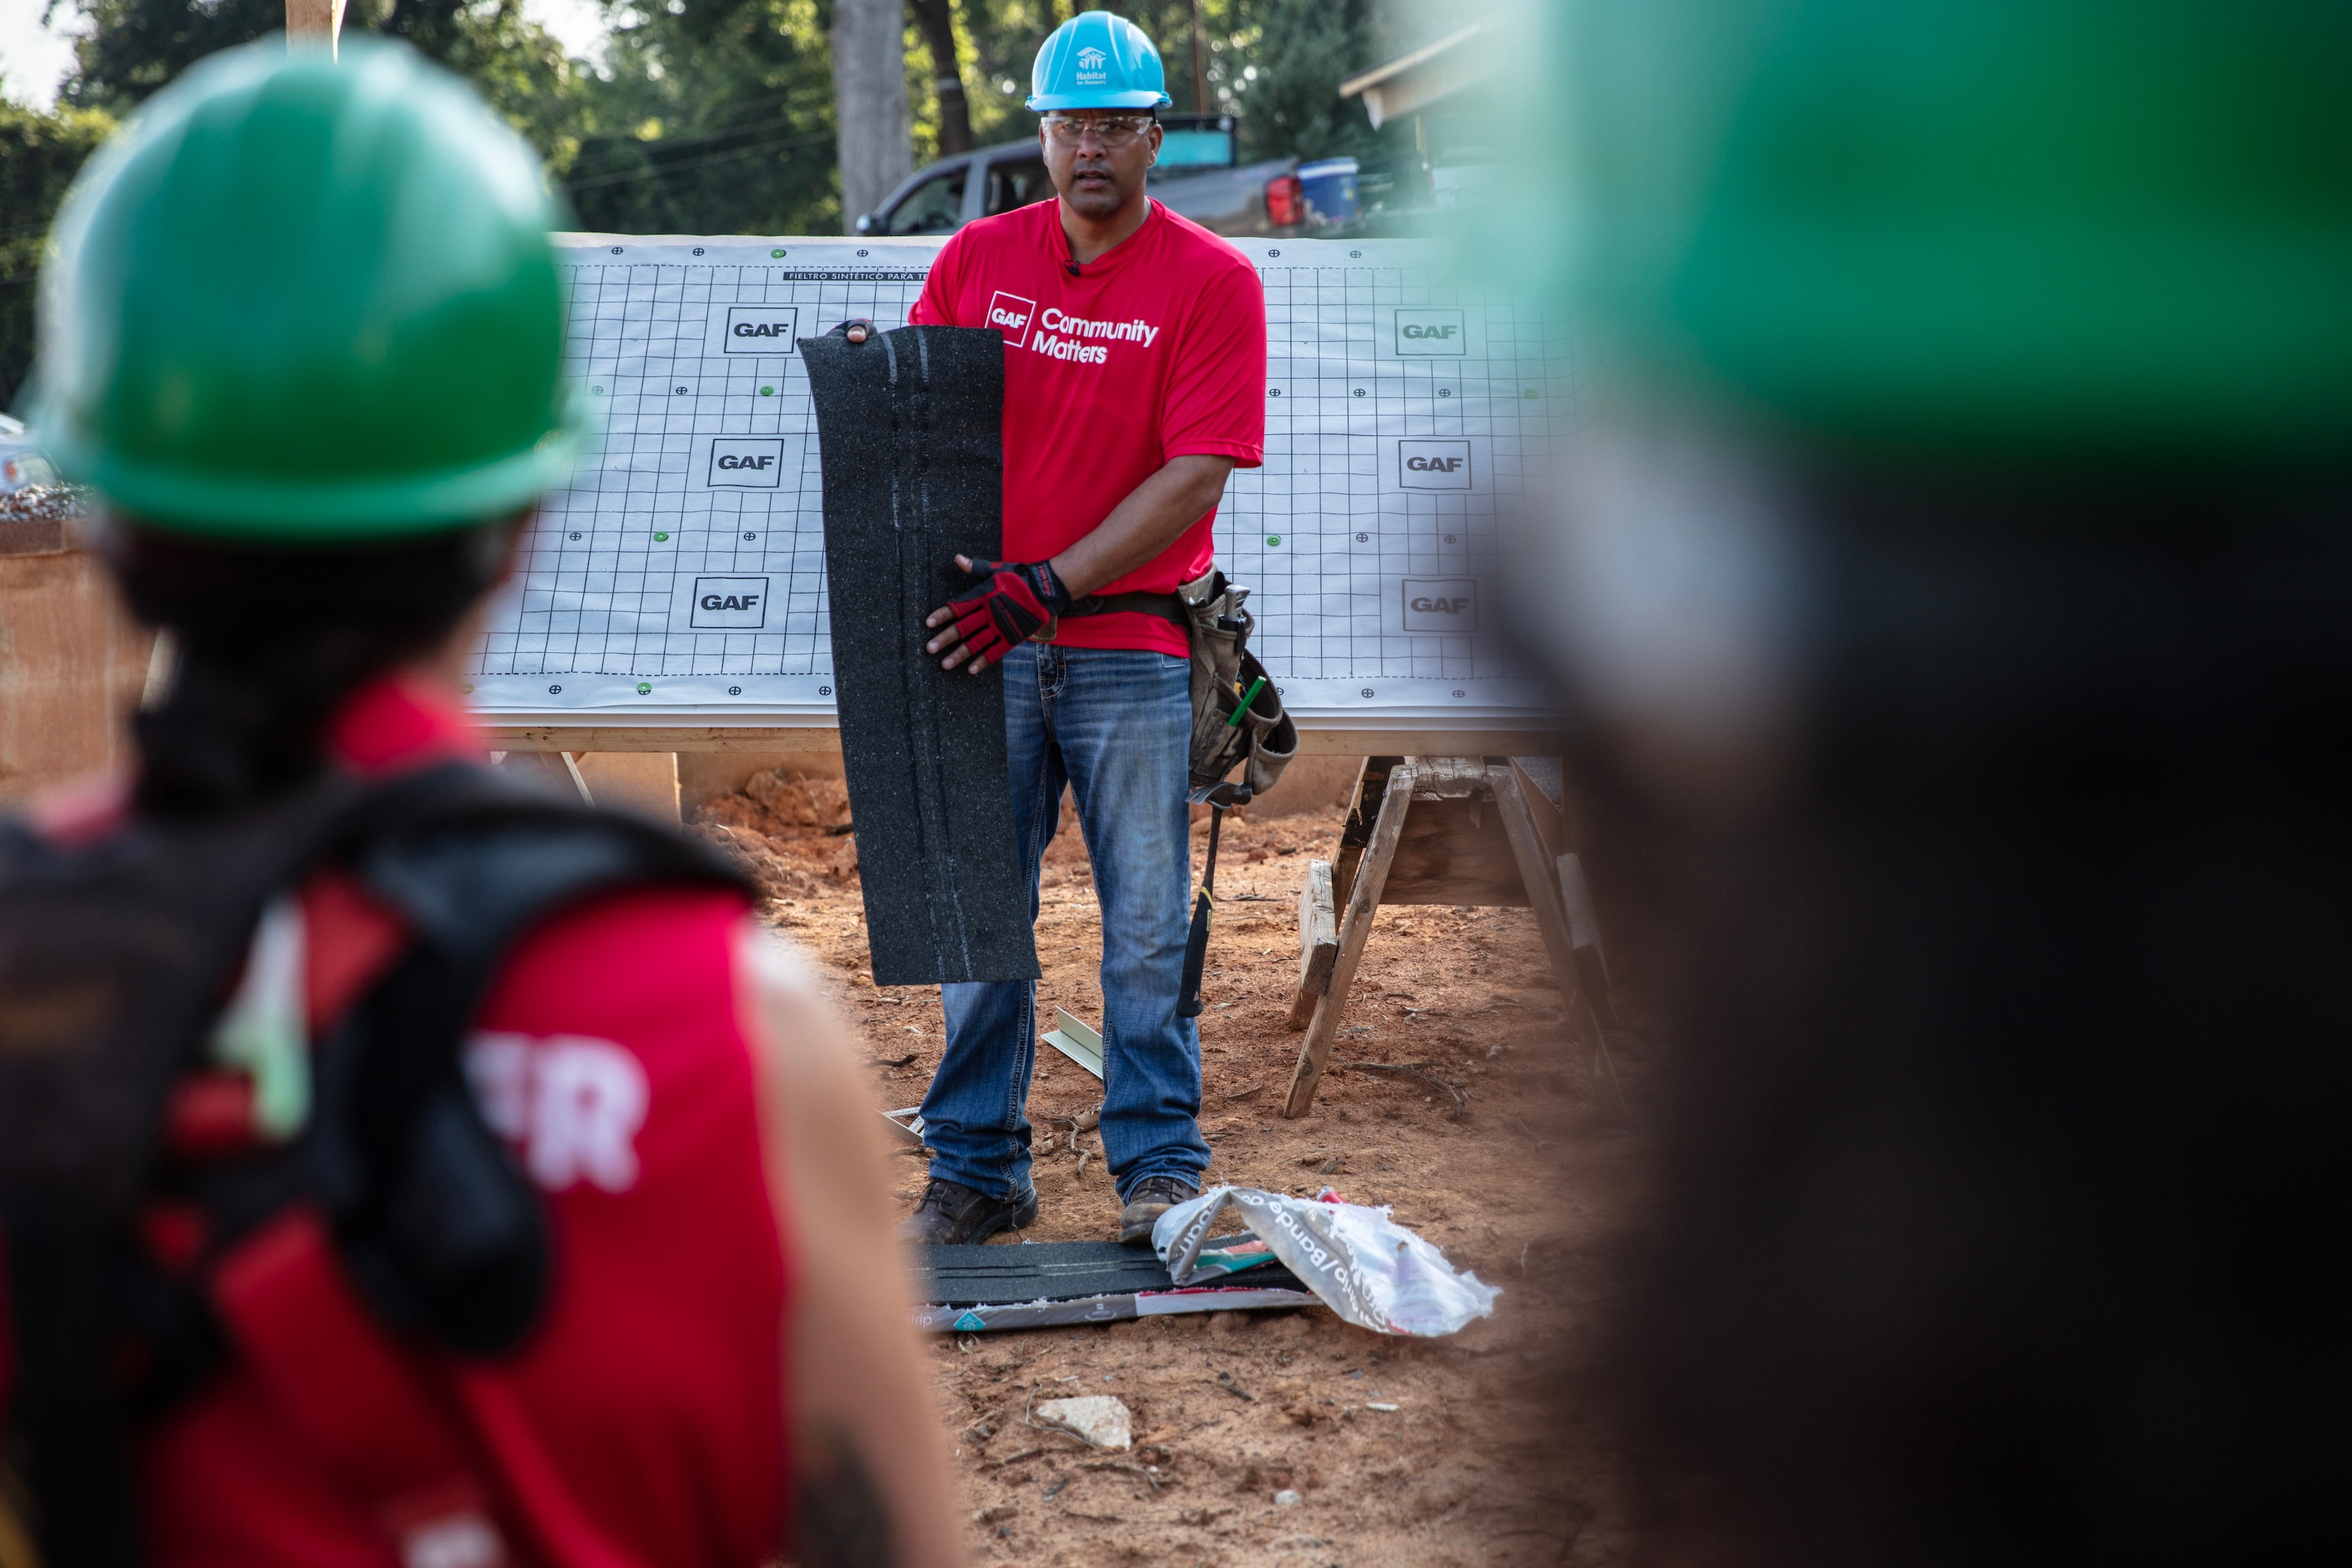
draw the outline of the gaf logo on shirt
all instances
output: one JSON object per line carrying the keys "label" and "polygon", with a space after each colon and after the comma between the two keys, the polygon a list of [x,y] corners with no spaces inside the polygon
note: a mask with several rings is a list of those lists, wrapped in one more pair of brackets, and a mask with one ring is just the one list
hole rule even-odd
{"label": "gaf logo on shirt", "polygon": [[1472,579],[1406,579],[1402,580],[1404,631],[1410,632],[1439,632],[1469,633],[1476,630],[1475,585]]}
{"label": "gaf logo on shirt", "polygon": [[697,629],[761,629],[764,625],[770,579],[764,576],[749,577],[698,577],[695,581],[690,625]]}
{"label": "gaf logo on shirt", "polygon": [[724,353],[789,354],[795,352],[797,310],[793,306],[736,306],[729,308],[721,347]]}
{"label": "gaf logo on shirt", "polygon": [[1022,347],[1036,309],[1034,300],[999,290],[992,295],[986,323],[1002,331],[1008,346]]}
{"label": "gaf logo on shirt", "polygon": [[1467,331],[1465,312],[1460,309],[1422,308],[1397,308],[1394,323],[1396,353],[1402,356],[1465,355],[1467,351]]}
{"label": "gaf logo on shirt", "polygon": [[1466,490],[1473,488],[1469,442],[1465,440],[1431,439],[1403,439],[1399,442],[1400,484],[1407,489]]}
{"label": "gaf logo on shirt", "polygon": [[776,489],[780,486],[783,441],[780,438],[717,437],[713,439],[707,479],[708,485],[714,488]]}

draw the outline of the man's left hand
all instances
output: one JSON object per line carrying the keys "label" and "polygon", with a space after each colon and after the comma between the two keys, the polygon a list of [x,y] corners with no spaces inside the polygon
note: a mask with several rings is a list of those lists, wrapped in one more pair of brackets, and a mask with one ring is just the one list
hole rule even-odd
{"label": "man's left hand", "polygon": [[951,669],[967,660],[973,674],[1002,659],[1010,650],[1070,608],[1073,597],[1050,563],[998,563],[957,555],[959,568],[982,580],[927,617],[926,626],[935,628],[953,622],[950,628],[927,644],[927,652],[944,655],[942,667]]}

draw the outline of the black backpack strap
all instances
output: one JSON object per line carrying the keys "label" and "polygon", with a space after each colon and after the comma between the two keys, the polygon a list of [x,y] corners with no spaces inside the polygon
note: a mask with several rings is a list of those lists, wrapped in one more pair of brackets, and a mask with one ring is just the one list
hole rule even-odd
{"label": "black backpack strap", "polygon": [[4,1243],[16,1388],[5,1419],[10,1459],[39,1507],[31,1523],[46,1568],[131,1568],[140,1550],[115,1366],[120,1335],[152,1301],[133,1300],[139,1262],[127,1239],[130,1218],[152,1175],[164,1105],[175,1081],[199,1057],[214,1014],[268,899],[316,855],[359,790],[348,780],[322,779],[240,814],[205,818],[137,820],[91,846],[59,847],[16,820],[0,823],[0,1243]]}
{"label": "black backpack strap", "polygon": [[481,767],[455,764],[375,784],[328,777],[233,817],[135,822],[95,846],[61,849],[15,826],[0,824],[0,1228],[5,1228],[17,1389],[5,1420],[37,1510],[45,1568],[129,1568],[140,1549],[111,1355],[125,1327],[202,1314],[184,1287],[164,1290],[128,1242],[131,1217],[154,1182],[163,1109],[174,1084],[194,1066],[267,901],[326,863],[343,862],[411,924],[413,943],[320,1052],[311,1120],[301,1144],[232,1173],[241,1234],[306,1194],[322,1201],[372,1307],[387,1324],[477,1355],[509,1349],[535,1321],[547,1286],[547,1239],[540,1197],[485,1125],[464,1087],[458,1052],[474,1014],[515,941],[539,921],[586,898],[635,885],[720,885],[757,896],[732,867],[676,832],[534,792]]}
{"label": "black backpack strap", "polygon": [[513,1348],[539,1319],[551,1268],[540,1195],[484,1121],[464,1079],[460,1052],[476,1014],[517,940],[553,914],[600,895],[634,887],[701,885],[757,895],[732,864],[675,831],[517,788],[478,769],[421,777],[390,799],[351,863],[363,886],[404,914],[413,930],[409,950],[352,1014],[321,1051],[311,1137],[312,1168],[346,1261],[382,1320],[467,1354],[494,1355]]}
{"label": "black backpack strap", "polygon": [[11,1452],[5,1457],[24,1466],[20,1481],[39,1504],[37,1514],[24,1521],[38,1542],[43,1568],[132,1568],[141,1555],[126,1436],[111,1392],[112,1309],[109,1292],[118,1267],[108,1227],[90,1214],[58,1203],[29,1202],[21,1191],[0,1204],[0,1226],[5,1226],[7,1307],[15,1342]]}

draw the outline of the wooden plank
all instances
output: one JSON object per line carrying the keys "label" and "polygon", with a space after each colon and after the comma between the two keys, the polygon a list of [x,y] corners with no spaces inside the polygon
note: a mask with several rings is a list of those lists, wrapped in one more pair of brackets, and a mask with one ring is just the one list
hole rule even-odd
{"label": "wooden plank", "polygon": [[1394,756],[1366,756],[1360,766],[1356,786],[1349,795],[1349,815],[1344,819],[1339,847],[1333,859],[1335,906],[1344,908],[1349,900],[1356,870],[1371,832],[1390,770],[1402,760]]}
{"label": "wooden plank", "polygon": [[[807,724],[779,724],[749,715],[739,721],[698,720],[672,724],[628,723],[585,715],[576,723],[535,717],[520,721],[488,712],[477,719],[495,749],[520,751],[625,752],[810,752],[839,755],[838,728],[829,719]],[[1317,728],[1312,721],[1301,723],[1300,756],[1402,756],[1411,753],[1459,756],[1559,754],[1565,743],[1556,732],[1528,730],[1418,731],[1408,728]]]}
{"label": "wooden plank", "polygon": [[1565,738],[1557,731],[1527,727],[1471,730],[1420,729],[1405,723],[1372,728],[1353,728],[1300,720],[1300,755],[1341,755],[1410,754],[1470,756],[1502,755],[1559,755],[1565,752]]}
{"label": "wooden plank", "polygon": [[0,557],[17,557],[52,555],[65,552],[70,547],[62,516],[37,516],[19,517],[0,511]]}
{"label": "wooden plank", "polygon": [[1563,772],[1556,760],[1532,757],[1525,758],[1512,757],[1509,763],[1520,780],[1523,794],[1549,856],[1555,858],[1570,850]]}
{"label": "wooden plank", "polygon": [[136,624],[121,605],[110,574],[97,555],[71,548],[61,552],[0,557],[0,801],[16,804],[80,777],[125,771],[135,754],[126,722],[146,681],[152,633]]}
{"label": "wooden plank", "polygon": [[1338,953],[1338,923],[1331,863],[1310,859],[1298,898],[1297,916],[1301,947],[1299,976],[1286,1026],[1294,1032],[1306,1028],[1311,1020],[1317,1000],[1328,991]]}
{"label": "wooden plank", "polygon": [[1518,860],[1529,899],[1567,1009],[1572,1034],[1580,1037],[1591,1053],[1597,1077],[1610,1085],[1619,1110],[1631,1122],[1635,1120],[1620,1081],[1594,1001],[1580,982],[1570,928],[1553,861],[1547,859],[1517,773],[1509,766],[1498,764],[1490,770],[1496,803]]}
{"label": "wooden plank", "polygon": [[840,733],[835,726],[736,726],[705,723],[669,726],[500,724],[493,714],[478,721],[491,750],[587,753],[630,752],[751,752],[841,755]]}
{"label": "wooden plank", "polygon": [[1612,988],[1589,887],[1577,855],[1571,853],[1559,856],[1555,863],[1574,957],[1588,998],[1602,1022],[1615,1022]]}
{"label": "wooden plank", "polygon": [[1564,1003],[1574,1019],[1581,993],[1567,918],[1557,889],[1555,864],[1546,853],[1516,774],[1507,765],[1496,764],[1488,770],[1496,808],[1515,858],[1527,898],[1536,915],[1538,929]]}
{"label": "wooden plank", "polygon": [[289,44],[304,43],[335,48],[344,12],[344,0],[286,0],[284,10]]}
{"label": "wooden plank", "polygon": [[1489,787],[1483,756],[1464,756],[1421,754],[1406,758],[1414,765],[1414,795],[1417,801],[1479,800],[1488,795]]}
{"label": "wooden plank", "polygon": [[1378,816],[1351,892],[1339,934],[1339,948],[1328,993],[1320,998],[1302,1044],[1284,1115],[1290,1120],[1301,1117],[1310,1107],[1372,924],[1391,861],[1411,805],[1412,769],[1410,763],[1400,763],[1389,773]]}

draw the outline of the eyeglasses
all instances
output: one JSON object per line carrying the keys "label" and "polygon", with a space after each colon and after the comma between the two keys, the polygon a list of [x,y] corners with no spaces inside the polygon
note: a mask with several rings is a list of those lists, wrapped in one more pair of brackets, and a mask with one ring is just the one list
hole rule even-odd
{"label": "eyeglasses", "polygon": [[1110,116],[1083,119],[1048,113],[1042,121],[1052,139],[1059,145],[1074,147],[1081,144],[1088,130],[1092,130],[1105,149],[1118,149],[1131,145],[1155,122],[1151,116]]}

